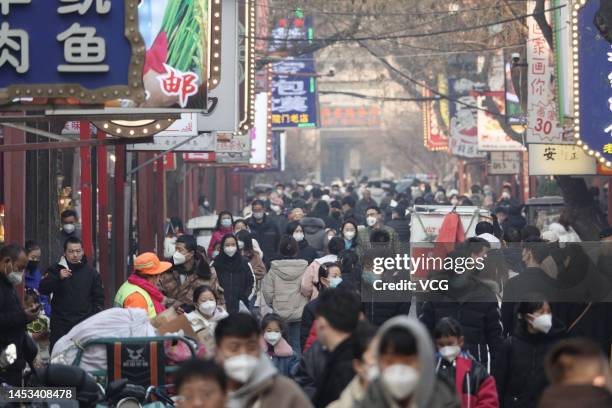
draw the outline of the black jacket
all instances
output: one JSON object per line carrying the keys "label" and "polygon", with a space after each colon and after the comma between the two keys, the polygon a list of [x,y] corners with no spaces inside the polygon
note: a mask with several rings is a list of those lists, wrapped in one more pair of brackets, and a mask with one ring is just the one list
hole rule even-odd
{"label": "black jacket", "polygon": [[303,240],[299,242],[299,252],[297,258],[306,260],[309,265],[313,261],[318,258],[318,255],[316,250],[311,246],[309,244],[306,239],[303,239]]}
{"label": "black jacket", "polygon": [[317,380],[316,385],[316,392],[313,401],[316,408],[323,408],[340,397],[341,393],[351,381],[355,375],[352,362],[353,358],[353,337],[349,337],[341,343],[328,355],[323,373]]}
{"label": "black jacket", "polygon": [[523,324],[517,325],[515,334],[505,340],[499,348],[493,373],[496,380],[501,408],[532,408],[536,407],[541,394],[548,384],[544,368],[544,360],[550,347],[564,335],[565,328],[559,320],[554,317],[553,326],[548,334],[529,334]]}
{"label": "black jacket", "polygon": [[271,258],[278,250],[280,238],[280,234],[276,223],[268,219],[267,215],[264,215],[263,221],[261,223],[257,223],[253,217],[247,218],[247,223],[252,234],[259,244],[264,255],[263,260],[269,270],[269,263]]}
{"label": "black jacket", "polygon": [[213,264],[220,285],[223,289],[223,293],[228,313],[234,313],[239,311],[239,302],[242,301],[247,308],[249,304],[249,296],[253,288],[254,282],[253,274],[246,260],[242,259],[239,268],[232,269],[230,268],[222,268]]}
{"label": "black jacket", "polygon": [[99,273],[87,264],[85,256],[79,265],[69,265],[73,276],[60,280],[60,271],[65,267],[57,264],[49,268],[40,283],[39,289],[41,294],[48,295],[54,294],[51,301],[52,312],[51,319],[51,343],[55,343],[58,339],[67,333],[77,324],[104,309],[104,290]]}
{"label": "black jacket", "polygon": [[[465,347],[476,360],[486,366],[488,362],[487,352],[488,350],[493,358],[502,340],[502,329],[500,311],[495,293],[486,284],[470,274],[467,273],[459,276],[466,279],[463,286],[456,285],[452,279],[449,283],[449,290],[445,292],[439,292],[435,295],[430,297],[423,303],[418,317],[432,333],[439,320],[445,317],[454,317],[464,329]],[[439,276],[435,278],[444,279]]]}
{"label": "black jacket", "polygon": [[[8,370],[15,371],[21,371],[25,366],[25,360],[23,357],[23,346],[26,334],[26,326],[28,321],[16,291],[5,275],[0,274],[0,352],[4,350],[9,344],[16,344],[18,360],[13,365],[9,366]],[[0,369],[0,379],[2,374]]]}
{"label": "black jacket", "polygon": [[312,402],[317,390],[317,380],[323,376],[329,352],[325,350],[319,341],[315,341],[306,353],[303,354],[301,358],[297,369],[293,379],[302,389]]}
{"label": "black jacket", "polygon": [[384,223],[388,226],[394,229],[398,235],[399,241],[405,243],[410,241],[410,228],[409,221],[405,219],[392,219]]}
{"label": "black jacket", "polygon": [[610,355],[612,340],[612,303],[608,302],[596,303],[577,303],[562,302],[551,304],[552,311],[554,316],[563,322],[567,328],[567,337],[583,337],[591,339],[601,346],[602,351],[609,359]]}
{"label": "black jacket", "polygon": [[316,317],[316,309],[318,302],[318,298],[316,298],[304,306],[302,316],[300,330],[300,343],[302,352],[308,338],[313,324]]}

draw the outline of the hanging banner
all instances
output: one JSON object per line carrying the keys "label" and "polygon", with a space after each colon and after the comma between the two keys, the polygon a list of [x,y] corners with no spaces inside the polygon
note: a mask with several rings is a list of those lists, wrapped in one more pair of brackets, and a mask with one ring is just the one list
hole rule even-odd
{"label": "hanging banner", "polygon": [[596,165],[596,160],[585,153],[583,149],[575,145],[549,144],[529,144],[529,175],[592,175],[597,174]]}
{"label": "hanging banner", "polygon": [[[446,131],[446,125],[440,123],[439,116],[442,116],[442,106],[440,105],[441,101],[427,101],[422,104],[424,123],[424,144],[425,148],[431,151],[446,151],[449,147],[449,140]],[[431,98],[433,94],[429,89],[424,88],[423,93],[423,97],[427,98]],[[437,115],[439,111],[441,115]]]}
{"label": "hanging banner", "polygon": [[450,113],[451,117],[450,126],[450,137],[449,142],[451,154],[467,158],[482,158],[486,157],[486,153],[478,151],[478,138],[477,109],[471,107],[476,107],[478,102],[476,96],[470,94],[475,90],[484,88],[484,84],[478,83],[466,78],[460,79],[451,79],[449,82],[452,98],[456,101],[450,101]]}
{"label": "hanging banner", "polygon": [[[308,53],[295,57],[289,57],[272,64],[272,125],[273,129],[303,127],[315,127],[317,123],[316,71],[313,53]],[[292,19],[281,19],[272,33],[273,41],[269,48],[271,52],[300,46],[300,40],[304,40],[305,45],[313,40],[313,28],[312,17],[304,17],[301,11],[297,10]]]}
{"label": "hanging banner", "polygon": [[[528,97],[526,143],[564,143],[563,130],[559,123],[555,99],[553,54],[534,17],[527,18],[528,38],[527,43]],[[535,1],[527,1],[528,14],[532,12],[535,6]],[[548,0],[545,7],[549,7]],[[566,141],[573,144],[572,140]]]}
{"label": "hanging banner", "polygon": [[572,16],[573,50],[573,63],[574,73],[578,72],[578,77],[574,84],[574,98],[575,110],[574,129],[578,144],[584,148],[589,155],[594,155],[600,163],[612,169],[612,44],[605,39],[595,24],[597,11],[604,8],[601,0],[581,0],[575,4]]}
{"label": "hanging banner", "polygon": [[[498,119],[491,113],[483,109],[478,111],[478,151],[524,151],[525,147],[522,144],[508,136],[506,132],[501,125]],[[503,114],[504,110],[504,98],[501,94],[496,96],[482,96],[478,97],[478,103],[480,107],[484,107],[486,98],[490,98],[497,107],[499,111]]]}
{"label": "hanging banner", "polygon": [[569,0],[552,0],[552,6],[554,9],[551,27],[552,27],[555,63],[556,73],[555,77],[557,101],[557,107],[560,123],[564,123],[564,117],[573,117],[573,85],[571,67],[571,38],[572,32],[570,24],[571,14],[571,6]]}
{"label": "hanging banner", "polygon": [[520,173],[521,163],[521,153],[517,152],[491,152],[488,161],[488,175],[516,175]]}
{"label": "hanging banner", "polygon": [[271,164],[272,154],[272,133],[268,119],[269,105],[269,98],[268,93],[264,92],[256,93],[255,106],[255,124],[254,128],[250,130],[251,144],[251,157],[249,163],[255,168],[265,169]]}

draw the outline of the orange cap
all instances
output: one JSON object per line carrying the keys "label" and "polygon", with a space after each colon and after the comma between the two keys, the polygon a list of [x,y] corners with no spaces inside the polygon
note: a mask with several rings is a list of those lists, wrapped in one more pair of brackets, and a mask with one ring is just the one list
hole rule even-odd
{"label": "orange cap", "polygon": [[156,254],[149,252],[141,254],[135,259],[134,264],[134,269],[145,275],[157,275],[169,270],[173,265],[169,262],[160,262],[160,261]]}

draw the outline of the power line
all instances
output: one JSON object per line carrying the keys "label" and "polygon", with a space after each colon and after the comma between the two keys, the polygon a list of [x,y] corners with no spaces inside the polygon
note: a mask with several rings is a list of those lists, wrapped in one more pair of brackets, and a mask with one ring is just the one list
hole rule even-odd
{"label": "power line", "polygon": [[[386,35],[362,37],[340,38],[322,38],[308,39],[286,38],[282,39],[271,37],[261,37],[257,36],[251,37],[245,35],[242,37],[257,40],[262,40],[286,42],[331,42],[351,42],[387,40],[409,38],[419,38],[447,34],[462,32],[466,32],[498,25],[521,20],[541,14],[542,13],[530,13],[511,18],[499,20],[497,21],[468,27],[423,33],[416,33],[392,35]],[[544,12],[558,10],[567,6],[564,5],[544,10]]]}

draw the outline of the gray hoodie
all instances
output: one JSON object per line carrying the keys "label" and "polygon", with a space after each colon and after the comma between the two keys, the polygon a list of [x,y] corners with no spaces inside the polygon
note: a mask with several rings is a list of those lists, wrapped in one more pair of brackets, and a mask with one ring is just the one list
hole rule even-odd
{"label": "gray hoodie", "polygon": [[305,395],[295,383],[287,378],[280,375],[271,361],[265,354],[261,354],[259,363],[247,383],[237,390],[229,393],[228,400],[225,408],[249,408],[255,406],[256,402],[259,408],[278,408],[282,407],[311,408],[311,404]]}
{"label": "gray hoodie", "polygon": [[[454,387],[438,377],[435,371],[435,356],[432,342],[429,334],[424,325],[414,318],[406,316],[397,316],[384,323],[380,328],[377,334],[378,339],[391,329],[399,327],[406,329],[412,333],[416,339],[420,369],[420,380],[414,393],[410,407],[423,408],[461,408],[460,402],[455,394]],[[355,407],[367,408],[399,407],[384,387],[379,377],[370,384],[363,401]],[[378,362],[380,349],[377,349],[375,358]]]}
{"label": "gray hoodie", "polygon": [[300,321],[303,309],[309,300],[300,293],[300,283],[308,265],[306,260],[300,259],[284,259],[272,261],[270,269],[262,281],[262,293],[267,304],[287,322],[293,322]]}

